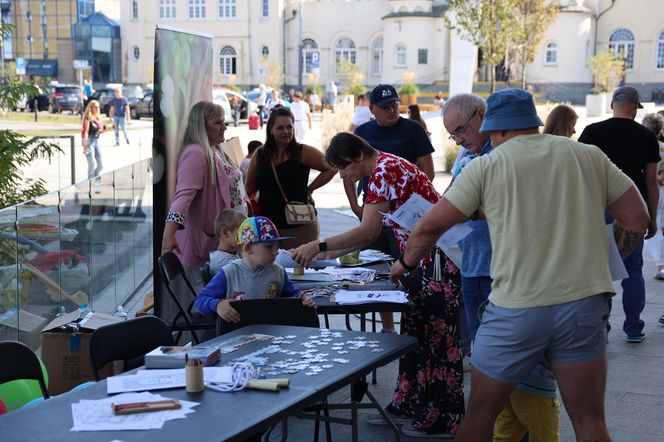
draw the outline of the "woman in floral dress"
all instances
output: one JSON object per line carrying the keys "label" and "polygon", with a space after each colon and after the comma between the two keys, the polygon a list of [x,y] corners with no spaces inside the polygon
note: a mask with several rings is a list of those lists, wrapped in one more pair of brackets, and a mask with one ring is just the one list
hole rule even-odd
{"label": "woman in floral dress", "polygon": [[[418,340],[417,349],[400,359],[397,383],[391,403],[386,407],[386,411],[395,423],[404,425],[401,431],[408,436],[426,437],[454,434],[464,414],[463,373],[459,333],[457,322],[460,302],[460,274],[458,268],[444,255],[438,251],[425,258],[402,281],[414,309],[401,315],[401,334],[413,336]],[[331,141],[325,156],[326,162],[335,169],[339,170],[342,178],[346,177],[356,182],[364,176],[370,176],[362,221],[359,226],[345,233],[319,241],[313,241],[294,249],[293,258],[305,265],[314,258],[329,258],[341,255],[370,243],[378,236],[383,225],[392,229],[401,251],[405,249],[409,233],[391,221],[385,214],[393,213],[415,193],[434,204],[441,198],[427,177],[417,166],[397,156],[377,151],[362,139],[350,133],[338,133]],[[380,414],[368,417],[370,423],[385,423]],[[435,272],[437,260],[440,270]]]}

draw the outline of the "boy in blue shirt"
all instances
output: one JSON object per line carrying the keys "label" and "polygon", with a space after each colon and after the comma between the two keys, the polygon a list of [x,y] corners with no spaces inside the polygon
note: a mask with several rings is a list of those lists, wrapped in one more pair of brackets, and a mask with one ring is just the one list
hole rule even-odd
{"label": "boy in blue shirt", "polygon": [[229,322],[239,322],[241,318],[238,312],[232,307],[232,303],[238,300],[286,297],[301,297],[304,306],[315,308],[315,303],[308,297],[301,294],[300,290],[292,284],[283,267],[275,263],[279,242],[290,237],[280,237],[275,225],[267,217],[257,216],[248,218],[241,224],[237,234],[237,242],[241,259],[232,262],[223,267],[197,296],[194,304],[197,311],[203,315],[216,313],[223,319]]}

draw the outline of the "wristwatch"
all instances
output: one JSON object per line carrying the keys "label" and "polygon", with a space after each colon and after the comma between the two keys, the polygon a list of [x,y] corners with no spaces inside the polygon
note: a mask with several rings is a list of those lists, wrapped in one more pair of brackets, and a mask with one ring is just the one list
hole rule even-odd
{"label": "wristwatch", "polygon": [[324,252],[328,250],[328,246],[325,240],[320,240],[319,243],[319,252]]}
{"label": "wristwatch", "polygon": [[404,259],[403,254],[401,254],[398,259],[399,263],[408,271],[410,271],[414,270],[417,266],[411,266],[406,263]]}

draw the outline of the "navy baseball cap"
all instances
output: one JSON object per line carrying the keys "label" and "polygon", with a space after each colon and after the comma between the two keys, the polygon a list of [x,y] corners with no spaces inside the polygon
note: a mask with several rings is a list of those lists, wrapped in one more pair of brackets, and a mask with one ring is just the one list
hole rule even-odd
{"label": "navy baseball cap", "polygon": [[480,132],[486,132],[504,130],[511,130],[526,129],[541,126],[544,124],[538,116],[532,94],[524,90],[520,89],[511,88],[501,90],[491,95],[487,100],[487,109],[482,124],[480,128]]}
{"label": "navy baseball cap", "polygon": [[396,101],[400,101],[397,92],[393,86],[385,84],[380,84],[375,87],[371,93],[370,98],[370,104],[380,106]]}

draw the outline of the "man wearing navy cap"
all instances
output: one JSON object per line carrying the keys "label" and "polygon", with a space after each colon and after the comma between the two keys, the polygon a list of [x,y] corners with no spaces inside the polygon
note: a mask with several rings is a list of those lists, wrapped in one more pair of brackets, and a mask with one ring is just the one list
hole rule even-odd
{"label": "man wearing navy cap", "polygon": [[[624,86],[616,89],[613,94],[611,105],[613,117],[607,120],[589,125],[584,130],[579,139],[583,143],[592,144],[600,148],[612,162],[633,180],[647,204],[650,216],[650,225],[645,239],[653,237],[657,230],[656,220],[659,197],[659,189],[656,173],[657,164],[660,160],[658,139],[651,130],[634,121],[638,108],[642,108],[638,91],[631,86]],[[643,265],[643,238],[632,253],[623,260],[629,277],[622,280],[623,295],[622,302],[625,315],[623,329],[628,343],[641,343],[646,336],[643,332],[644,321],[639,317],[645,306],[645,286],[642,269]],[[607,216],[607,222],[612,222],[611,218]]]}
{"label": "man wearing navy cap", "polygon": [[[423,218],[412,232],[402,259],[408,265],[415,263],[429,251],[440,235],[456,224],[467,220],[480,207],[486,214],[493,246],[493,257],[491,265],[492,291],[477,334],[472,356],[472,392],[468,410],[456,437],[460,441],[491,440],[495,420],[517,383],[528,375],[538,361],[545,357],[550,361],[559,384],[561,395],[578,440],[610,441],[604,415],[604,396],[607,369],[606,342],[607,298],[614,293],[608,266],[609,253],[604,224],[604,212],[615,217],[614,232],[622,256],[631,252],[646,230],[650,220],[644,203],[635,185],[599,149],[561,137],[539,134],[540,121],[530,92],[508,88],[490,96],[480,132],[488,132],[494,151],[471,162],[440,201]],[[393,266],[391,276],[393,280],[407,271],[398,261]]]}
{"label": "man wearing navy cap", "polygon": [[[394,87],[386,84],[378,84],[369,95],[370,104],[369,108],[375,119],[360,125],[355,129],[354,133],[364,139],[375,149],[396,155],[405,159],[416,165],[423,170],[431,181],[434,177],[434,168],[432,156],[434,149],[424,129],[418,122],[401,117],[399,113],[399,97]],[[399,255],[399,251],[390,229],[384,229],[376,243],[368,246],[390,254],[396,259]],[[363,207],[359,204],[354,183],[347,179],[343,179],[344,188],[353,212],[361,219]],[[394,332],[394,324],[391,313],[380,313],[384,331]],[[365,190],[368,183],[368,176],[360,182],[358,190]]]}

